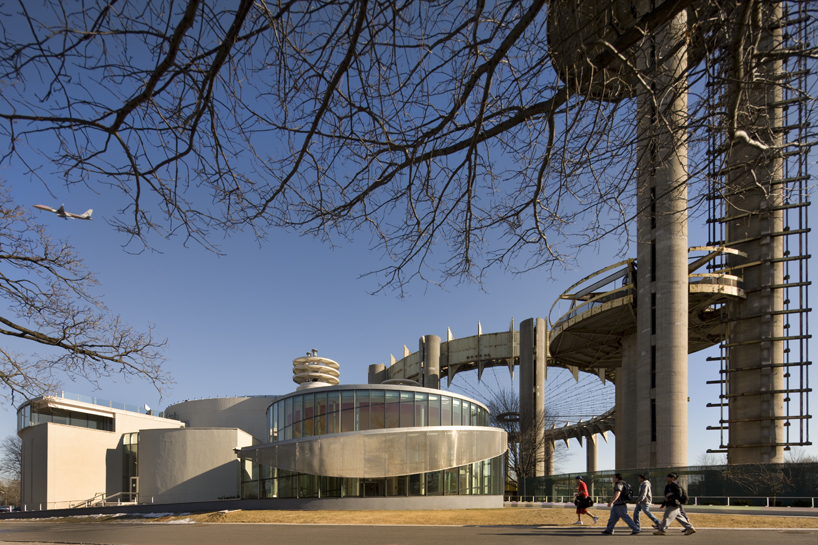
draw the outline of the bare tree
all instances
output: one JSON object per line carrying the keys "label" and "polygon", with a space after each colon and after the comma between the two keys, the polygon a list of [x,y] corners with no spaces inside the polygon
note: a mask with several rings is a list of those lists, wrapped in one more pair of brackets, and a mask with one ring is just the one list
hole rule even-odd
{"label": "bare tree", "polygon": [[6,479],[20,482],[22,474],[22,439],[16,435],[9,435],[0,442],[0,475]]}
{"label": "bare tree", "polygon": [[[701,202],[707,152],[702,129],[712,117],[708,99],[694,92],[708,73],[702,59],[718,50],[736,57],[751,34],[757,0],[672,0],[631,3],[627,20],[610,22],[605,33],[583,37],[584,27],[556,41],[578,45],[568,72],[554,61],[561,54],[548,42],[548,11],[577,1],[499,0],[495,2],[347,0],[212,3],[201,0],[96,0],[69,7],[59,0],[43,0],[35,8],[22,1],[2,15],[0,136],[5,144],[4,162],[22,165],[51,190],[55,183],[112,186],[127,198],[111,223],[145,245],[153,232],[166,237],[177,232],[212,249],[211,231],[249,229],[260,238],[273,227],[311,234],[331,243],[363,233],[388,259],[376,272],[383,284],[399,287],[416,276],[431,281],[480,279],[488,267],[501,266],[518,272],[562,264],[610,234],[623,236],[623,251],[627,250],[628,220],[636,214],[633,186],[636,137],[632,88],[649,88],[650,72],[631,62],[628,51],[684,10],[688,11],[691,61],[684,75],[691,91],[688,124],[691,202]],[[589,101],[596,81],[613,75],[628,92]],[[736,108],[725,110],[727,143],[753,141],[753,136],[736,128]],[[730,77],[751,80],[764,55],[750,55],[735,64],[750,63]],[[815,45],[771,54],[816,57]]]}
{"label": "bare tree", "polygon": [[543,438],[542,431],[556,424],[556,420],[550,416],[548,410],[538,410],[534,416],[532,426],[521,427],[519,396],[511,389],[501,389],[496,391],[490,391],[490,397],[485,401],[490,413],[491,424],[506,431],[508,438],[508,479],[516,484],[520,478],[536,476],[537,468],[552,464],[556,468],[570,456],[566,447],[562,443],[556,444]]}
{"label": "bare tree", "polygon": [[726,480],[732,482],[754,495],[770,496],[774,498],[795,487],[795,481],[791,473],[778,464],[736,464],[727,466],[721,473]]}
{"label": "bare tree", "polygon": [[22,471],[22,440],[16,435],[9,435],[0,442],[0,476],[3,478],[0,481],[0,503],[5,505],[20,506],[20,491]]}
{"label": "bare tree", "polygon": [[[0,383],[3,387],[3,394],[12,401],[18,396],[29,398],[58,390],[60,372],[71,378],[81,377],[95,383],[100,378],[117,374],[126,378],[137,377],[148,380],[161,392],[170,382],[170,376],[162,369],[164,340],[155,339],[151,328],[146,332],[138,332],[123,322],[119,316],[111,314],[101,301],[91,293],[97,283],[76,252],[67,242],[50,238],[43,227],[34,221],[31,212],[14,204],[5,188],[0,185],[0,297],[5,301],[5,309],[0,315],[0,335],[6,339],[6,346],[0,348]],[[31,346],[31,353],[26,355],[7,346]],[[2,447],[5,454],[9,453],[7,440]]]}
{"label": "bare tree", "polygon": [[727,465],[727,458],[726,454],[717,454],[705,452],[699,455],[696,464],[699,466],[716,466]]}
{"label": "bare tree", "polygon": [[818,463],[818,457],[809,454],[805,449],[797,447],[791,447],[791,449],[786,453],[785,458],[786,463]]}

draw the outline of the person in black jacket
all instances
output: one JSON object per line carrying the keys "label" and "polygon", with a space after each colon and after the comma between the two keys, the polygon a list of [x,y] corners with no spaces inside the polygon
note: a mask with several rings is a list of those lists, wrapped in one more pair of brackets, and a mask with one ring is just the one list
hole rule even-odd
{"label": "person in black jacket", "polygon": [[682,516],[680,512],[681,502],[679,501],[682,495],[680,486],[675,482],[677,478],[677,474],[673,473],[669,473],[666,478],[667,483],[664,490],[665,499],[661,506],[665,508],[663,520],[653,535],[664,535],[670,524],[674,519],[680,523],[685,529],[685,535],[690,535],[696,532],[695,528],[690,524],[686,518]]}

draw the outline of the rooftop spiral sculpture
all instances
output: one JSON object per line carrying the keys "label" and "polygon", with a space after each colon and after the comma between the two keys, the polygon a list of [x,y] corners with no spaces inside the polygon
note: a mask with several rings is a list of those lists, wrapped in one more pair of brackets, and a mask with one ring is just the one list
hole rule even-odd
{"label": "rooftop spiral sculpture", "polygon": [[338,363],[330,359],[317,356],[317,350],[314,349],[305,356],[293,359],[293,381],[300,386],[296,389],[298,390],[329,385],[338,385],[340,373]]}

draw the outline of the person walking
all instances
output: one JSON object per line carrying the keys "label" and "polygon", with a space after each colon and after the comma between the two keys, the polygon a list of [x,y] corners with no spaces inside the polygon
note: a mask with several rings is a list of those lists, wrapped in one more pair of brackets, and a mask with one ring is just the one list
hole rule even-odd
{"label": "person walking", "polygon": [[610,516],[606,529],[601,534],[614,535],[614,527],[621,518],[628,526],[632,530],[631,535],[639,534],[641,530],[635,524],[628,514],[627,503],[628,498],[626,492],[630,487],[622,478],[621,473],[616,473],[612,480],[614,485],[614,495],[611,501],[607,505],[611,507]]}
{"label": "person walking", "polygon": [[690,535],[696,532],[695,528],[692,526],[686,517],[682,516],[680,508],[682,504],[682,493],[680,485],[675,481],[678,477],[676,473],[669,473],[666,478],[667,483],[664,491],[665,499],[661,506],[665,508],[663,519],[656,531],[655,530],[654,535],[665,535],[666,531],[673,520],[678,521],[684,528],[684,535]]}
{"label": "person walking", "polygon": [[649,519],[654,523],[654,526],[658,526],[660,522],[650,511],[650,505],[652,502],[652,493],[651,484],[645,474],[639,474],[638,479],[640,484],[639,489],[639,494],[636,500],[636,506],[633,513],[633,520],[637,528],[641,530],[640,517],[641,512],[644,512]]}
{"label": "person walking", "polygon": [[577,520],[573,525],[582,525],[583,523],[581,519],[582,514],[587,515],[593,519],[593,525],[597,523],[599,517],[593,515],[587,510],[589,495],[587,485],[583,481],[581,476],[576,476],[575,479],[578,485],[578,490],[574,500],[577,507],[576,511],[577,515]]}

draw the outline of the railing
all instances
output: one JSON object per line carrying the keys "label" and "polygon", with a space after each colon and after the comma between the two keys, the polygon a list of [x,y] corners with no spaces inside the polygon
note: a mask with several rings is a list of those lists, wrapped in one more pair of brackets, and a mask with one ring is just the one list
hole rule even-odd
{"label": "railing", "polygon": [[[550,325],[552,329],[556,327],[561,323],[606,302],[634,294],[635,266],[635,259],[629,259],[612,265],[587,276],[567,289],[552,306],[548,313]],[[570,309],[555,320],[551,320],[551,316],[557,304],[564,300],[571,300]],[[575,293],[571,292],[576,288],[605,273],[609,273],[607,275]]]}
{"label": "railing", "polygon": [[[57,395],[51,396],[63,399],[82,402],[104,407],[112,408],[140,414],[153,414],[152,410],[142,406],[124,404],[126,403],[116,402],[104,399],[68,392],[62,391]],[[158,416],[164,417],[164,414],[160,412]]]}
{"label": "railing", "polygon": [[96,493],[92,498],[84,500],[72,500],[65,502],[53,502],[55,510],[57,507],[58,503],[67,503],[69,509],[93,507],[111,505],[125,505],[136,504],[137,494],[129,492],[120,492],[107,496],[103,493]]}
{"label": "railing", "polygon": [[[797,507],[814,508],[818,507],[818,497],[772,496],[768,497],[748,496],[691,496],[685,506],[714,506],[737,507]],[[503,502],[536,503],[563,503],[573,505],[575,496],[520,496],[506,495]],[[608,496],[591,496],[596,506],[600,504],[604,506],[612,498]]]}

